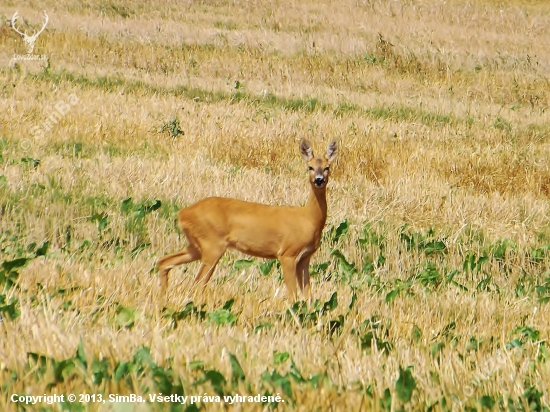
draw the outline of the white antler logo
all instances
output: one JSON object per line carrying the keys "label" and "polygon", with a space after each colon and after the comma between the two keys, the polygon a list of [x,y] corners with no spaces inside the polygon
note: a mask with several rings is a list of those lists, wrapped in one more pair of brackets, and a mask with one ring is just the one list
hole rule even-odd
{"label": "white antler logo", "polygon": [[27,35],[26,31],[22,32],[18,30],[15,24],[18,17],[18,12],[16,11],[13,16],[11,20],[11,25],[14,30],[23,37],[23,39],[28,54],[33,54],[34,46],[38,36],[40,35],[45,28],[49,20],[49,17],[44,10],[45,21],[41,29],[37,32],[31,36]]}

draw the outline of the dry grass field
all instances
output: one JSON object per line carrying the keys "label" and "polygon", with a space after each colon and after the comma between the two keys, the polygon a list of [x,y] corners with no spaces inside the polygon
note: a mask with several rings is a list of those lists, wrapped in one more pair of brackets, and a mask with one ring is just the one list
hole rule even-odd
{"label": "dry grass field", "polygon": [[[0,411],[294,410],[299,411],[448,411],[457,410],[548,411],[550,379],[550,202],[550,4],[542,0],[344,0],[337,2],[228,0],[144,2],[134,0],[1,2],[0,15]],[[208,195],[225,196],[277,205],[302,205],[310,190],[298,145],[301,137],[310,140],[318,153],[336,139],[341,147],[328,188],[329,214],[323,240],[311,264],[313,302],[288,301],[278,264],[229,251],[221,260],[213,279],[203,291],[191,287],[199,262],[172,270],[167,297],[159,296],[155,261],[186,244],[175,225],[176,211]],[[23,40],[8,23],[18,10],[17,26],[31,34],[42,26],[44,10],[49,16],[48,26],[37,38],[33,53],[43,60],[16,60],[26,54]],[[65,403],[23,405],[24,396],[63,395]],[[224,398],[233,395],[281,397],[268,400]],[[132,394],[143,396],[146,402],[123,403]],[[150,401],[161,394],[173,400]]]}

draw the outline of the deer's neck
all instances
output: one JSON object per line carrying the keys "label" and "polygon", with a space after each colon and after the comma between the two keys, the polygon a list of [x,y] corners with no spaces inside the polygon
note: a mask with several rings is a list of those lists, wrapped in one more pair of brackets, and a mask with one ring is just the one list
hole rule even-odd
{"label": "deer's neck", "polygon": [[308,212],[312,219],[314,219],[319,226],[323,227],[325,223],[327,215],[326,188],[326,185],[323,189],[314,188],[312,185],[310,192],[308,200],[305,206]]}

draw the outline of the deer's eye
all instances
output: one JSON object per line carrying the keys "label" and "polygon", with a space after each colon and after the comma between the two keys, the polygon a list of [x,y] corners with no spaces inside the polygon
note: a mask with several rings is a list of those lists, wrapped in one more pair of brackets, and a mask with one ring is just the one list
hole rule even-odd
{"label": "deer's eye", "polygon": [[308,170],[311,171],[315,170],[314,169],[313,167],[309,166]]}
{"label": "deer's eye", "polygon": [[324,171],[329,171],[329,167],[328,166],[324,168]]}

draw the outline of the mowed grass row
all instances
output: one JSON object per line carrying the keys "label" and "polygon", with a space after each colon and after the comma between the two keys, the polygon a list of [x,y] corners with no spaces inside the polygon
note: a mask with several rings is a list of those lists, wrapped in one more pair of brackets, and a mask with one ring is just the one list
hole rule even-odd
{"label": "mowed grass row", "polygon": [[[193,404],[149,402],[131,409],[219,410],[226,395],[280,395],[279,402],[233,404],[229,409],[358,410],[547,410],[549,402],[548,301],[550,295],[548,209],[548,51],[539,40],[548,35],[549,9],[544,3],[451,3],[346,2],[333,5],[304,2],[298,5],[231,3],[145,5],[131,1],[92,2],[89,6],[43,2],[18,11],[38,23],[43,9],[50,13],[49,29],[38,38],[35,52],[49,55],[49,62],[10,62],[12,53],[23,53],[22,41],[6,24],[1,27],[2,90],[0,196],[0,332],[0,407],[4,410],[59,410],[47,404],[23,407],[10,401],[12,394],[101,394],[104,400],[117,394],[196,396]],[[308,190],[304,165],[297,148],[301,137],[311,140],[318,152],[335,138],[342,148],[328,187],[329,217],[321,246],[312,263],[314,302],[294,304],[285,299],[279,264],[229,252],[220,262],[214,278],[204,292],[193,290],[191,281],[198,267],[195,263],[171,272],[168,297],[159,297],[154,266],[158,258],[183,246],[184,238],[175,229],[175,211],[205,196],[220,195],[273,204],[303,204]],[[118,404],[80,400],[61,406],[67,410],[117,410]],[[48,118],[60,107],[69,108],[48,127]],[[10,4],[1,12],[9,19],[18,5]]]}

